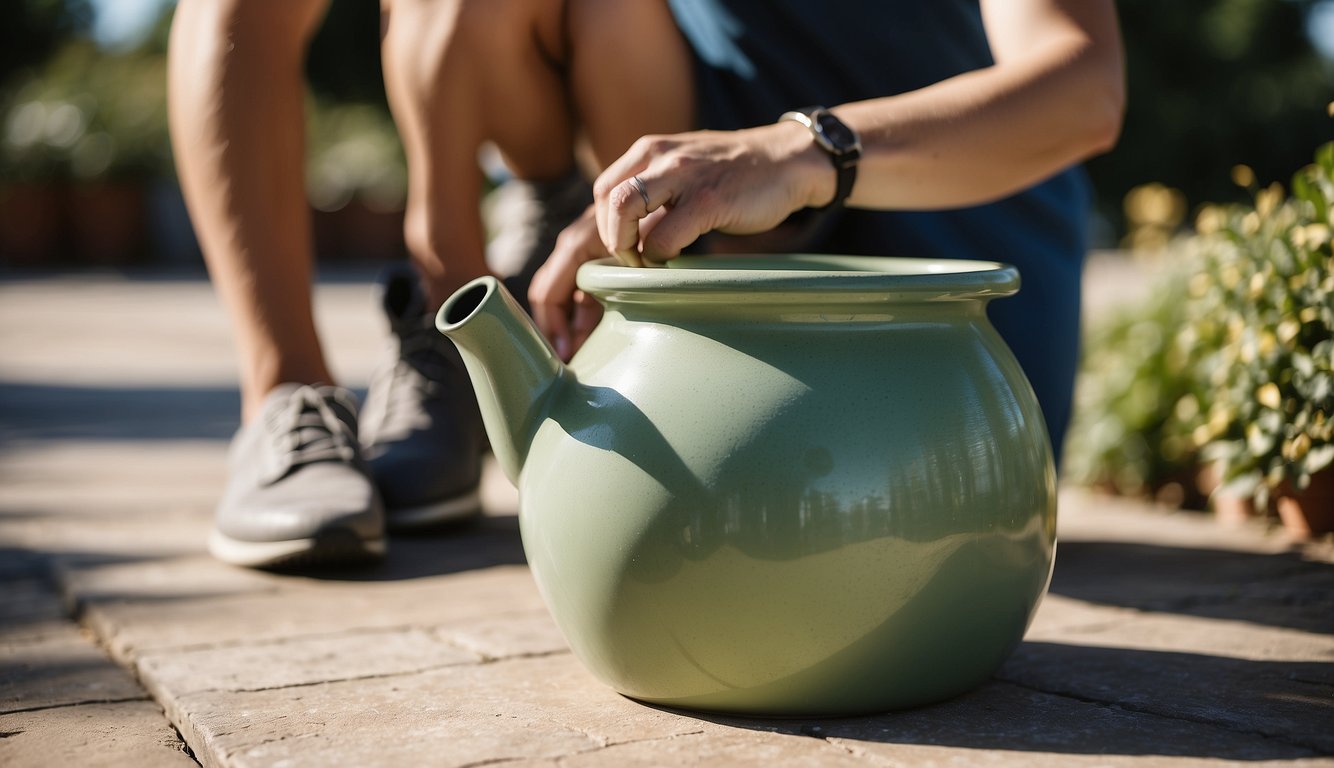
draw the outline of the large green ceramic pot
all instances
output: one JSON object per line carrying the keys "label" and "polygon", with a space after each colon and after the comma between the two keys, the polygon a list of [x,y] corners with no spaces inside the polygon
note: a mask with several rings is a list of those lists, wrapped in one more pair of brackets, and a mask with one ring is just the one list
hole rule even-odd
{"label": "large green ceramic pot", "polygon": [[599,261],[581,268],[577,284],[603,302],[606,317],[566,368],[497,281],[484,277],[465,286],[441,308],[436,325],[463,350],[498,462],[520,490],[522,541],[539,588],[574,652],[600,679],[626,695],[652,703],[707,710],[770,715],[838,715],[911,707],[955,696],[985,681],[1020,640],[1048,581],[1054,553],[1055,485],[1051,452],[1036,398],[1015,359],[985,317],[986,303],[1018,290],[1017,270],[997,263],[816,256],[674,260],[668,269],[626,268]]}

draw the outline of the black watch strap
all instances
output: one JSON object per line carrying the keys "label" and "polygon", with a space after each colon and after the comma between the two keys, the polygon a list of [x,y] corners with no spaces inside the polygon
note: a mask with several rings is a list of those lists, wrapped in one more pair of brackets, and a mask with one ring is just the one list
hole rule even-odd
{"label": "black watch strap", "polygon": [[858,162],[861,155],[861,143],[856,133],[824,107],[808,107],[784,113],[779,120],[792,120],[807,127],[817,145],[827,153],[836,171],[836,191],[833,199],[825,208],[842,205],[850,194],[856,179]]}

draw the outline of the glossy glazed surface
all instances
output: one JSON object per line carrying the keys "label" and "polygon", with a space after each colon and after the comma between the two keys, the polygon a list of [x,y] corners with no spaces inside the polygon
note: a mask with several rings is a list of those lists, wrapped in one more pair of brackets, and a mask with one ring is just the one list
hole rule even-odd
{"label": "glossy glazed surface", "polygon": [[[604,300],[607,316],[568,369],[531,359],[513,373],[513,353],[468,337],[467,327],[491,310],[463,305],[441,309],[442,329],[459,341],[480,388],[493,442],[518,442],[511,464],[518,478],[524,547],[543,595],[576,654],[599,677],[626,695],[672,706],[776,715],[860,713],[906,707],[948,698],[985,681],[1020,639],[1048,581],[1054,548],[1055,494],[1051,457],[1038,406],[1014,359],[985,319],[985,301],[1017,290],[1015,271],[995,264],[797,256],[784,259],[679,260],[672,269],[629,269],[596,262],[580,271],[580,286]],[[530,338],[518,344],[521,359],[541,357]],[[514,337],[532,333],[515,319]]]}

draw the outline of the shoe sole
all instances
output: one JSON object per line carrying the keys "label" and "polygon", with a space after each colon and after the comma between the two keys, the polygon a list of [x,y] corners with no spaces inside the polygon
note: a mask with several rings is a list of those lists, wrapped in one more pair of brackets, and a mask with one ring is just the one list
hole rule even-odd
{"label": "shoe sole", "polygon": [[334,529],[311,538],[271,542],[253,542],[234,539],[216,530],[211,533],[208,545],[209,552],[220,561],[239,566],[260,569],[286,569],[362,563],[380,560],[386,553],[386,539],[364,539],[347,529]]}
{"label": "shoe sole", "polygon": [[476,516],[481,513],[480,491],[474,490],[464,494],[437,502],[412,507],[392,508],[386,510],[386,525],[391,531],[409,531],[446,523],[456,522]]}

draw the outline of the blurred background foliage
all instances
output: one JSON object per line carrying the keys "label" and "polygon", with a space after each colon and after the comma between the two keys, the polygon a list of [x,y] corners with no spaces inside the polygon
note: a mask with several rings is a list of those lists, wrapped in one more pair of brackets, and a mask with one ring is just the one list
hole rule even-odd
{"label": "blurred background foliage", "polygon": [[1303,0],[1121,0],[1117,3],[1125,43],[1129,99],[1122,136],[1115,151],[1088,163],[1102,209],[1118,232],[1125,232],[1128,223],[1119,205],[1125,195],[1137,186],[1154,182],[1182,192],[1186,205],[1242,201],[1245,192],[1232,184],[1228,170],[1237,163],[1251,167],[1262,184],[1287,180],[1294,170],[1309,162],[1312,149],[1334,135],[1334,126],[1325,110],[1334,93],[1334,58],[1334,21],[1334,3]]}
{"label": "blurred background foliage", "polygon": [[[1244,162],[1262,183],[1286,178],[1332,130],[1325,108],[1334,86],[1334,0],[1122,0],[1118,3],[1127,53],[1130,98],[1121,142],[1115,151],[1087,164],[1097,190],[1101,224],[1095,235],[1102,245],[1115,245],[1128,235],[1156,238],[1180,225],[1194,207],[1207,202],[1235,202],[1242,199],[1227,170]],[[137,175],[171,178],[171,162],[166,143],[162,61],[172,7],[170,0],[12,0],[0,5],[0,101],[5,131],[0,167],[4,180]],[[312,199],[321,210],[368,198],[381,208],[401,200],[402,161],[388,115],[379,71],[379,4],[368,0],[334,0],[310,51],[308,70],[312,96]],[[141,28],[115,36],[99,33],[107,19],[127,18],[134,8]],[[1154,183],[1136,210],[1128,193]]]}
{"label": "blurred background foliage", "polygon": [[[1258,188],[1252,169],[1238,165],[1231,176],[1252,197],[1249,202],[1201,207],[1191,231],[1172,238],[1163,248],[1139,258],[1155,262],[1154,287],[1143,302],[1126,304],[1087,330],[1076,413],[1066,457],[1066,478],[1121,494],[1153,497],[1178,506],[1227,508],[1232,516],[1265,514],[1273,507],[1300,534],[1334,532],[1334,272],[1330,247],[1334,225],[1334,141],[1317,148],[1313,162],[1296,171],[1288,187],[1275,183]],[[1316,509],[1325,515],[1317,523],[1307,520]]]}

